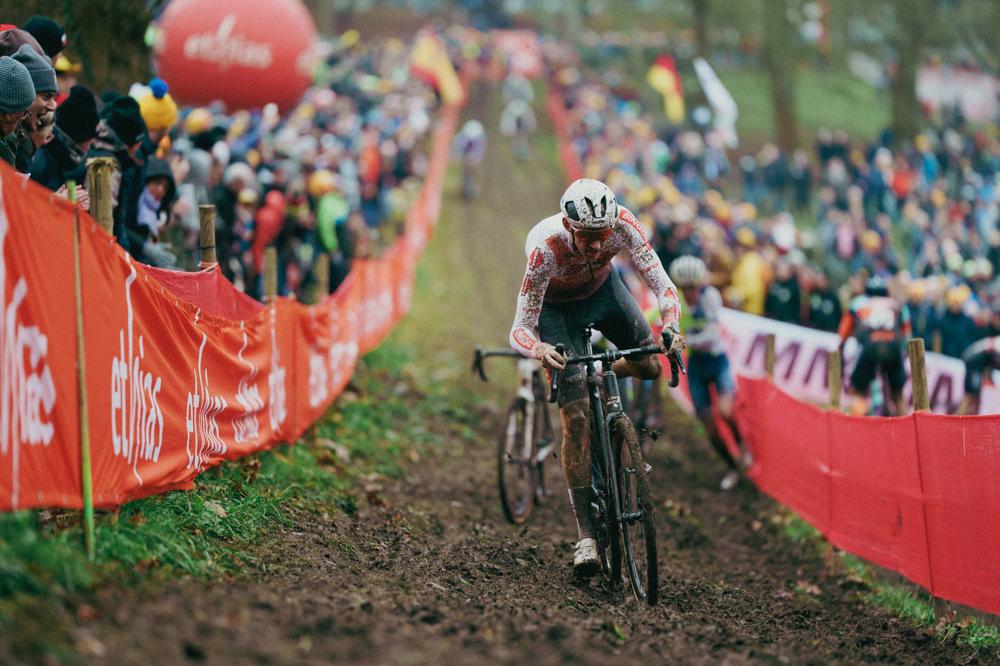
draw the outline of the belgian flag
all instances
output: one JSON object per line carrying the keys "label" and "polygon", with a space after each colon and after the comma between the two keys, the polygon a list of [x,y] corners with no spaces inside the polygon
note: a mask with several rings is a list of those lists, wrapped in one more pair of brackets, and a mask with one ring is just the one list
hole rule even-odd
{"label": "belgian flag", "polygon": [[426,82],[437,90],[445,104],[461,104],[465,98],[465,91],[443,44],[437,36],[427,31],[421,31],[417,36],[410,59],[410,68],[413,75]]}
{"label": "belgian flag", "polygon": [[664,112],[669,121],[676,124],[683,122],[685,115],[685,105],[682,85],[680,77],[677,72],[675,61],[672,57],[663,53],[654,60],[647,73],[647,83],[664,97]]}

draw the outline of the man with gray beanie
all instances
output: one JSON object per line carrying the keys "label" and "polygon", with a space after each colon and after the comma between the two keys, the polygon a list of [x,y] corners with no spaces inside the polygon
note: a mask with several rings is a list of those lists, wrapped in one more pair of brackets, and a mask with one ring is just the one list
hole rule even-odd
{"label": "man with gray beanie", "polygon": [[22,150],[21,143],[31,144],[27,134],[21,130],[22,122],[36,97],[34,86],[30,74],[24,65],[8,56],[1,56],[0,61],[0,158],[12,165],[20,173],[27,173],[29,166],[27,159],[27,145]]}
{"label": "man with gray beanie", "polygon": [[51,129],[54,123],[54,117],[58,87],[55,71],[48,59],[26,44],[20,47],[12,57],[26,67],[31,77],[36,95],[25,123],[34,147],[39,147],[51,138]]}

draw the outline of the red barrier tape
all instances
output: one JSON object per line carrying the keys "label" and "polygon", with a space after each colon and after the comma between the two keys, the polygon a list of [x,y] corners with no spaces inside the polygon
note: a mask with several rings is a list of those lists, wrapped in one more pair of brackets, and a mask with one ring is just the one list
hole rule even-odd
{"label": "red barrier tape", "polygon": [[[350,379],[358,356],[376,347],[411,306],[415,261],[431,234],[440,208],[441,192],[459,108],[444,108],[433,138],[429,167],[421,192],[406,221],[406,231],[381,258],[358,261],[336,293],[313,307],[280,297],[266,307],[237,292],[215,269],[188,274],[155,269],[136,263],[85,213],[79,221],[89,420],[95,506],[110,507],[151,494],[192,486],[195,476],[210,466],[295,439],[322,415]],[[0,351],[0,511],[43,506],[81,507],[81,496],[74,281],[73,210],[34,183],[26,183],[5,164],[0,167]]]}
{"label": "red barrier tape", "polygon": [[[947,416],[925,413],[897,418],[854,417],[818,408],[788,395],[767,380],[740,376],[737,409],[741,430],[756,460],[749,474],[761,490],[790,507],[821,532],[833,545],[900,573],[938,597],[1000,615],[1000,519],[1000,416]],[[547,108],[558,138],[558,152],[568,179],[580,177],[579,159],[569,143],[568,118],[561,93],[550,84]]]}

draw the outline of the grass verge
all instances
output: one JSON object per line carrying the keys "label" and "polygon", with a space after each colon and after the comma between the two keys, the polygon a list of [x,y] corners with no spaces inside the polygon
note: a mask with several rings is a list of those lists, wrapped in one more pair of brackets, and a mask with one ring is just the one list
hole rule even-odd
{"label": "grass verge", "polygon": [[862,587],[862,597],[867,603],[883,608],[912,623],[916,627],[933,632],[937,640],[971,648],[982,658],[992,660],[1000,659],[1000,629],[973,617],[958,618],[952,613],[937,617],[932,596],[915,585],[894,583],[881,580],[873,567],[860,558],[844,551],[835,550],[814,527],[786,509],[780,511],[781,530],[784,537],[799,545],[813,545],[823,558],[832,555],[831,561],[835,562],[841,574]]}
{"label": "grass verge", "polygon": [[90,563],[83,553],[78,511],[25,511],[0,515],[0,625],[11,630],[0,636],[0,650],[31,661],[47,654],[59,660],[72,660],[72,619],[92,611],[99,589],[108,586],[125,587],[188,576],[207,579],[263,573],[263,546],[268,534],[290,524],[297,513],[337,510],[354,514],[356,481],[377,476],[398,477],[402,461],[445,437],[473,438],[477,413],[471,395],[443,382],[421,378],[414,369],[409,348],[391,340],[359,363],[354,382],[308,438],[294,446],[283,445],[241,461],[225,464],[198,477],[193,491],[168,493],[129,503],[116,512],[100,514],[96,525],[97,562]]}

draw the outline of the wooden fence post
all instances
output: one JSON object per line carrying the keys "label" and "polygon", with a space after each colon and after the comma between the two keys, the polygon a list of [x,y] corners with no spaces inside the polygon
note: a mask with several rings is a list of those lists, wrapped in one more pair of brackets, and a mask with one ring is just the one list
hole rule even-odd
{"label": "wooden fence post", "polygon": [[78,405],[79,415],[78,419],[80,434],[80,467],[83,510],[83,528],[85,551],[91,561],[95,560],[95,523],[92,478],[92,468],[90,447],[89,410],[87,396],[83,314],[82,297],[82,284],[80,250],[79,209],[76,205],[76,183],[71,180],[67,182],[68,199],[74,206],[74,278],[77,338],[76,342],[77,352]]}
{"label": "wooden fence post", "polygon": [[765,338],[765,372],[767,376],[773,378],[776,359],[776,349],[775,351],[776,337],[774,333],[768,333]]}
{"label": "wooden fence post", "polygon": [[914,411],[925,411],[930,410],[928,385],[926,372],[924,340],[920,338],[913,338],[908,341],[908,348],[910,361],[913,402]]}
{"label": "wooden fence post", "polygon": [[329,288],[330,284],[330,259],[328,253],[323,252],[319,254],[314,265],[315,286],[314,289],[314,302],[321,302],[330,292]]}
{"label": "wooden fence post", "polygon": [[828,376],[829,402],[832,408],[837,409],[841,409],[842,379],[841,351],[839,349],[828,352]]}
{"label": "wooden fence post", "polygon": [[277,296],[278,289],[277,268],[277,250],[273,246],[266,248],[264,256],[264,290],[265,302],[269,302]]}
{"label": "wooden fence post", "polygon": [[112,192],[112,181],[115,164],[114,158],[108,157],[89,158],[86,163],[86,189],[91,201],[90,213],[100,226],[110,233],[113,233],[114,213],[114,206]]}
{"label": "wooden fence post", "polygon": [[207,268],[217,264],[216,241],[215,230],[216,210],[214,205],[199,205],[200,234],[199,236],[200,258],[199,268]]}

